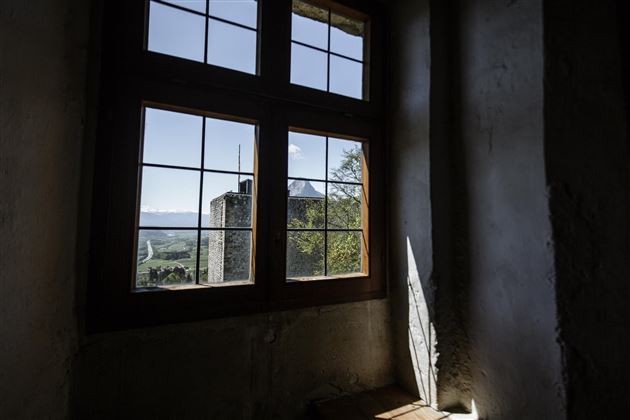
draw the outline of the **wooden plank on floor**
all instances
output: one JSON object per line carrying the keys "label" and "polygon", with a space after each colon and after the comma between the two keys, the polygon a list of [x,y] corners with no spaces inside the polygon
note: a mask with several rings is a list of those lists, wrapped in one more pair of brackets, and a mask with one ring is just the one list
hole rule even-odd
{"label": "wooden plank on floor", "polygon": [[360,420],[371,419],[363,415],[360,410],[357,410],[357,407],[349,396],[345,396],[336,399],[316,404],[316,410],[320,419],[333,420],[337,419]]}
{"label": "wooden plank on floor", "polygon": [[376,399],[372,395],[367,392],[361,392],[350,396],[352,400],[355,405],[362,413],[367,418],[371,419],[378,418],[383,418],[381,417],[376,417],[387,411],[387,407],[383,405]]}
{"label": "wooden plank on floor", "polygon": [[412,405],[417,399],[392,386],[386,387],[368,392],[372,397],[380,402],[387,410],[379,417],[386,419],[401,419],[418,420],[419,418],[416,414],[418,408]]}
{"label": "wooden plank on floor", "polygon": [[419,399],[394,386],[360,393],[331,400],[316,403],[316,410],[321,420],[347,420],[370,419],[401,420],[437,420],[446,418],[444,414],[434,410]]}

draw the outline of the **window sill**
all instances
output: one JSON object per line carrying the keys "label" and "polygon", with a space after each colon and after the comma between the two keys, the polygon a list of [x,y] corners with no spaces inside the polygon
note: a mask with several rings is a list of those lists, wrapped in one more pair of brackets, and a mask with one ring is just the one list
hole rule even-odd
{"label": "window sill", "polygon": [[369,278],[369,276],[362,274],[345,274],[347,275],[327,276],[300,277],[298,278],[287,278],[286,282],[290,284],[295,283],[299,283],[321,281],[328,281],[352,279],[360,280],[364,280]]}
{"label": "window sill", "polygon": [[207,289],[231,287],[236,286],[253,286],[255,283],[248,281],[231,281],[227,282],[212,284],[195,284],[173,285],[165,285],[152,287],[148,287],[133,289],[131,293],[146,293],[165,292],[174,291]]}

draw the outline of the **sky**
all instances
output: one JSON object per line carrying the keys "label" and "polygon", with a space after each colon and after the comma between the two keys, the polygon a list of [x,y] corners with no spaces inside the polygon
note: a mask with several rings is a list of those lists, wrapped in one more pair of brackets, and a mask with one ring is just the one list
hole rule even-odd
{"label": "sky", "polygon": [[[155,109],[147,108],[145,118],[144,149],[143,162],[187,167],[191,170],[144,167],[140,208],[144,211],[198,211],[199,199],[203,117]],[[210,19],[209,26],[208,63],[255,74],[256,50],[256,2],[252,0],[211,0],[209,8],[212,15],[253,28],[252,30]],[[148,41],[149,50],[203,62],[205,28],[204,17],[153,2],[151,2]],[[216,119],[206,118],[205,169],[238,171],[240,146],[241,172],[253,172],[255,125]],[[326,180],[325,165],[326,137],[290,132],[288,141],[289,176]],[[291,82],[325,90],[327,74],[325,53],[292,43]],[[331,55],[330,64],[330,91],[361,98],[361,64]],[[294,14],[292,18],[292,39],[327,49],[327,25]],[[203,175],[203,213],[209,213],[209,204],[212,199],[228,191],[238,191],[238,175],[207,173]],[[331,27],[331,50],[358,59],[362,58],[362,39]],[[359,146],[359,143],[330,138],[329,143],[329,168],[337,167],[342,160],[342,150]],[[194,0],[180,1],[169,1],[195,11],[205,11],[205,1]],[[312,183],[316,189],[324,193],[323,183]],[[241,181],[252,177],[241,174]]]}
{"label": "sky", "polygon": [[[210,0],[209,5],[210,15],[246,26],[246,28],[241,27],[210,18],[208,38],[208,63],[253,74],[256,74],[256,52],[257,2],[253,0]],[[150,2],[148,41],[148,50],[202,62],[204,61],[205,17],[158,3]],[[291,82],[297,84],[323,90],[327,90],[327,53],[292,42],[291,73]],[[331,54],[330,59],[330,91],[360,99],[362,95],[362,64]],[[323,49],[328,50],[327,24],[293,14],[292,19],[292,40]],[[358,60],[363,60],[363,38],[351,35],[339,29],[331,26],[330,51]],[[170,0],[169,2],[196,11],[205,13],[205,0]]]}

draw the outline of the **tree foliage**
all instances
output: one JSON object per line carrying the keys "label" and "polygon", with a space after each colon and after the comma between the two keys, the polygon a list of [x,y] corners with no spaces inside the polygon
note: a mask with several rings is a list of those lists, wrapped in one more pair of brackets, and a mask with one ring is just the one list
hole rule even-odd
{"label": "tree foliage", "polygon": [[[362,186],[338,182],[351,182],[360,184],[362,180],[362,153],[359,146],[351,149],[343,151],[343,157],[339,166],[330,171],[327,201],[329,229],[361,229]],[[350,232],[330,231],[327,238],[328,253],[327,251],[328,275],[334,275],[361,272],[361,232],[348,231]],[[294,247],[302,254],[301,258],[305,258],[311,262],[311,275],[318,276],[324,274],[324,244],[323,233],[299,232],[291,232],[288,239],[290,247]],[[313,199],[307,207],[303,217],[290,220],[289,227],[302,229],[323,228],[325,217],[323,206]]]}

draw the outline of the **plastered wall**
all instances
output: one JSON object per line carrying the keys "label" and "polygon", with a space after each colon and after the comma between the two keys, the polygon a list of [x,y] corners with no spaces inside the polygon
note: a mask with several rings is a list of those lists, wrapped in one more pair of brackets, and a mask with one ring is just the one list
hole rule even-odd
{"label": "plastered wall", "polygon": [[387,301],[375,301],[269,314],[265,314],[91,336],[85,338],[77,365],[73,399],[76,418],[118,418],[125,416],[146,418],[271,419],[298,419],[308,416],[310,402],[384,385],[393,381]]}
{"label": "plastered wall", "polygon": [[437,359],[435,321],[435,284],[433,276],[433,256],[431,226],[430,172],[429,111],[430,60],[429,27],[430,10],[428,1],[402,1],[392,5],[390,16],[390,65],[391,83],[389,139],[390,144],[389,167],[389,231],[389,286],[392,302],[392,327],[394,331],[395,361],[397,380],[402,387],[419,395],[425,401],[437,407],[436,371],[435,366]]}
{"label": "plastered wall", "polygon": [[76,349],[77,322],[75,309],[76,263],[76,240],[81,154],[84,132],[85,102],[84,97],[87,38],[87,5],[82,1],[18,1],[9,0],[0,2],[0,379],[0,418],[63,418],[67,416],[72,362]]}
{"label": "plastered wall", "polygon": [[463,222],[466,227],[467,257],[465,322],[470,342],[470,365],[472,376],[472,396],[482,417],[502,419],[564,419],[564,385],[555,296],[554,246],[545,173],[544,144],[545,140],[544,95],[543,1],[495,1],[465,0],[459,2],[457,26],[459,63],[453,97],[456,108],[453,119],[460,128],[455,141],[460,144],[462,156],[457,181],[463,188],[467,211]]}
{"label": "plastered wall", "polygon": [[562,341],[567,384],[567,410],[571,419],[626,417],[630,404],[625,391],[630,388],[630,374],[628,362],[630,307],[627,302],[630,295],[629,270],[630,240],[628,234],[630,227],[630,151],[628,141],[628,26],[629,10],[626,2],[602,1],[595,4],[584,1],[556,1],[545,4],[545,21],[546,77],[545,108],[546,167],[556,251],[555,257],[559,329]]}
{"label": "plastered wall", "polygon": [[[392,115],[391,184],[393,197],[408,197],[391,206],[391,284],[398,381],[443,409],[470,410],[474,404],[481,418],[502,419],[561,419],[566,417],[563,361],[558,326],[553,233],[545,167],[545,88],[543,3],[539,1],[491,1],[463,0],[448,2],[398,2],[392,17]],[[423,394],[423,384],[435,382],[437,392]],[[425,300],[411,299],[420,291]]]}

